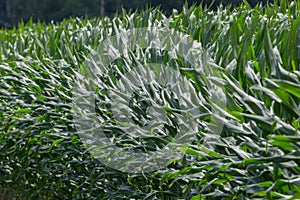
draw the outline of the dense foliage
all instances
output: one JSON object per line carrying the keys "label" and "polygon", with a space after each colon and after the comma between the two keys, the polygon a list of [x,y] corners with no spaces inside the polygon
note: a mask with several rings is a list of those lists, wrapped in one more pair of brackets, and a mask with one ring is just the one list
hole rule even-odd
{"label": "dense foliage", "polygon": [[[263,8],[258,6],[253,9],[248,5],[244,4],[232,10],[220,6],[215,12],[199,7],[184,8],[181,13],[173,13],[168,19],[157,8],[133,13],[124,13],[117,18],[73,19],[65,20],[58,24],[29,23],[12,30],[0,30],[0,52],[1,56],[0,73],[0,187],[9,191],[14,196],[30,199],[121,199],[125,198],[148,199],[215,199],[292,198],[297,199],[300,195],[300,131],[299,127],[300,115],[300,2],[287,4],[284,0],[281,6],[275,5]],[[208,129],[203,129],[197,133],[198,140],[185,149],[186,156],[171,163],[167,168],[144,174],[127,174],[108,168],[90,155],[76,133],[72,119],[71,102],[74,74],[79,70],[90,51],[98,46],[101,41],[125,29],[151,26],[168,27],[188,35],[193,39],[201,42],[203,49],[209,53],[222,74],[214,80],[226,89],[228,104],[225,109],[219,108],[223,114],[218,118],[225,124],[220,138]],[[206,87],[195,71],[187,69],[183,60],[178,65],[182,72],[193,84],[198,94],[205,91]],[[202,137],[210,137],[213,148],[209,149],[202,145]]]}
{"label": "dense foliage", "polygon": [[[0,24],[8,26],[17,25],[20,20],[27,22],[31,17],[34,20],[38,20],[50,22],[52,20],[58,21],[71,16],[75,17],[78,16],[113,16],[117,12],[121,12],[123,8],[127,10],[132,9],[140,9],[145,7],[145,5],[152,6],[161,6],[161,10],[166,13],[170,14],[173,9],[182,10],[182,6],[185,2],[191,5],[195,3],[198,4],[202,3],[205,5],[211,5],[213,1],[212,7],[216,9],[216,6],[221,4],[226,5],[232,4],[237,5],[244,0],[216,0],[212,1],[208,0],[84,0],[86,1],[78,0],[66,0],[62,1],[56,0],[0,0]],[[264,2],[262,3],[272,2],[272,0],[250,0],[249,2],[253,7],[258,2]]]}

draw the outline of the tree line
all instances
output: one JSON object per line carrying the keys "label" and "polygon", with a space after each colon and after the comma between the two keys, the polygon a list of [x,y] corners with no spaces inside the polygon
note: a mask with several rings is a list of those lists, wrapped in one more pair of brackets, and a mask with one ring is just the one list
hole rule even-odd
{"label": "tree line", "polygon": [[[80,16],[113,16],[116,12],[120,12],[122,8],[127,10],[131,9],[135,10],[140,8],[145,8],[145,5],[152,6],[160,6],[163,11],[167,14],[171,13],[173,9],[181,10],[184,3],[188,3],[189,5],[202,3],[208,5],[212,4],[212,1],[206,0],[83,0],[14,0],[0,0],[0,25],[7,27],[16,25],[20,20],[27,22],[31,17],[34,21],[39,20],[48,22],[52,20],[59,21],[65,18]],[[212,6],[215,7],[221,3],[225,5],[231,4],[235,5],[241,3],[243,0],[215,0]],[[260,0],[249,0],[249,3],[253,6]],[[267,0],[263,0],[263,4],[267,2]]]}

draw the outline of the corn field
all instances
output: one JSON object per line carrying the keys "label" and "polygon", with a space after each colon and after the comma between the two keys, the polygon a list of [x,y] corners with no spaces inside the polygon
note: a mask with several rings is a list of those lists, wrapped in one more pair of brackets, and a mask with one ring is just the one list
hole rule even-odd
{"label": "corn field", "polygon": [[[235,8],[220,6],[216,11],[200,6],[185,7],[181,13],[174,11],[169,17],[156,8],[151,8],[137,12],[125,11],[120,15],[113,18],[71,18],[58,23],[20,23],[17,28],[0,31],[0,187],[13,198],[32,199],[230,199],[300,199],[300,44],[300,2],[279,1],[270,6],[251,8],[246,2]],[[138,173],[124,173],[107,166],[92,155],[76,131],[72,109],[72,102],[75,75],[81,72],[86,73],[85,62],[96,63],[89,55],[98,53],[102,42],[126,30],[146,27],[167,28],[178,32],[201,44],[202,52],[206,52],[213,64],[204,63],[209,69],[214,68],[219,71],[212,81],[225,90],[226,105],[221,107],[210,101],[206,82],[193,67],[193,63],[188,63],[179,55],[172,60],[172,66],[180,71],[180,75],[188,80],[200,104],[199,111],[201,115],[196,119],[201,125],[190,144],[183,147],[184,154],[182,158],[169,161],[167,166],[152,172]],[[97,107],[98,115],[110,123],[110,136],[120,138],[124,143],[142,145],[129,137],[120,137],[118,122],[111,117],[109,102]],[[166,125],[169,135],[175,134],[182,124],[176,124],[178,119],[184,118],[182,110],[178,111],[171,98],[165,99],[158,95],[165,104],[165,108],[172,123]],[[100,90],[101,98],[105,98],[107,90],[115,85],[118,74],[112,69],[103,72],[105,87]],[[128,68],[133,68],[138,59],[139,52],[132,52],[131,56],[113,62],[121,72]],[[147,150],[163,146],[170,136],[161,139],[157,135],[145,142]],[[217,135],[207,123],[213,117],[217,118],[222,125],[222,131]],[[142,105],[132,110],[132,116],[139,117],[135,123],[142,127],[138,122],[144,115],[138,113],[143,111]],[[167,56],[153,51],[149,51],[150,57],[164,62]],[[218,110],[217,116],[213,116],[209,110],[213,107]],[[195,105],[191,100],[187,105]]]}

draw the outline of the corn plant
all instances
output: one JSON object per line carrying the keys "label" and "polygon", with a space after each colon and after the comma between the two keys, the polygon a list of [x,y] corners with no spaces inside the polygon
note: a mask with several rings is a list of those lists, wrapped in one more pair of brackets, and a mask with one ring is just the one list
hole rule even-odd
{"label": "corn plant", "polygon": [[[289,2],[284,0],[265,7],[258,5],[252,9],[246,2],[235,8],[220,6],[215,12],[201,5],[197,6],[185,7],[181,13],[174,12],[170,16],[166,16],[158,9],[148,9],[138,12],[123,11],[122,15],[111,18],[95,18],[91,19],[71,18],[58,23],[21,23],[13,30],[0,30],[0,188],[10,192],[11,197],[27,199],[192,199],[251,199],[255,198],[280,199],[298,199],[300,195],[300,135],[300,1]],[[145,173],[124,173],[107,166],[92,155],[76,131],[72,109],[72,98],[76,73],[87,73],[85,62],[95,62],[89,55],[98,53],[100,43],[123,31],[145,27],[168,28],[178,32],[201,44],[202,51],[208,54],[211,60],[205,63],[209,69],[218,69],[218,73],[210,80],[224,89],[227,104],[222,107],[209,100],[208,87],[199,72],[193,69],[193,63],[188,63],[180,56],[175,57],[171,66],[177,69],[182,77],[189,81],[197,97],[207,109],[198,110],[203,114],[197,120],[201,126],[189,145],[184,146],[182,158],[169,161],[168,167]],[[147,49],[140,48],[141,52],[134,50],[128,58],[123,57],[111,63],[121,71],[133,67],[140,55],[144,55]],[[211,116],[210,108],[218,110],[216,117],[223,126],[219,136],[207,124]],[[98,115],[103,118],[108,117],[112,127],[118,128],[118,123],[110,118],[110,108],[108,104],[97,106]],[[109,68],[103,75],[107,84],[105,88],[113,87],[117,74]],[[167,55],[150,51],[150,59],[165,60]],[[163,145],[160,138],[152,138],[147,148]],[[166,108],[168,115],[182,117],[183,111]],[[178,126],[175,119],[169,126],[169,135],[175,134]],[[134,107],[132,115],[138,116],[143,107]],[[112,128],[108,135],[118,137],[121,133]],[[129,144],[136,141],[121,137],[122,142]],[[102,87],[99,94],[103,99],[107,95]],[[188,106],[195,103],[187,101]],[[163,100],[172,105],[170,100]]]}

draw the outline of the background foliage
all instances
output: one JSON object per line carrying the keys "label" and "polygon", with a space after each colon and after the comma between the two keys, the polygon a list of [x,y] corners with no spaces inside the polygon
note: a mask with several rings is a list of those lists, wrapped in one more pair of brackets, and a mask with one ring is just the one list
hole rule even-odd
{"label": "background foliage", "polygon": [[[70,19],[57,23],[37,23],[19,24],[18,29],[0,30],[0,87],[0,187],[9,191],[13,196],[31,199],[122,199],[126,198],[163,199],[222,199],[244,199],[263,198],[274,199],[283,198],[298,199],[300,195],[300,171],[299,164],[300,132],[299,128],[300,80],[300,30],[299,1],[290,4],[283,0],[280,6],[276,5],[266,7],[258,6],[253,9],[246,3],[234,9],[220,7],[214,12],[200,6],[184,7],[181,13],[174,12],[168,18],[158,9],[149,9],[139,12],[125,12],[116,18]],[[74,130],[71,111],[71,100],[74,75],[92,49],[96,48],[99,42],[121,30],[133,27],[155,26],[161,27],[166,26],[181,32],[202,43],[203,48],[209,53],[222,73],[214,81],[226,87],[228,104],[226,109],[219,109],[226,116],[220,118],[225,125],[220,138],[212,139],[211,144],[214,148],[211,150],[202,145],[204,136],[214,138],[214,134],[207,129],[197,132],[197,139],[185,151],[187,156],[171,163],[167,168],[146,174],[125,174],[106,167],[88,153]],[[206,89],[196,72],[188,69],[184,62],[179,60],[178,65],[183,75],[191,80],[199,94]]]}
{"label": "background foliage", "polygon": [[[122,7],[127,10],[132,9],[145,8],[146,5],[153,6],[160,6],[163,11],[169,14],[172,12],[172,9],[182,10],[182,6],[186,1],[189,5],[202,3],[205,4],[210,5],[213,1],[205,0],[140,0],[84,0],[86,1],[78,0],[66,0],[62,1],[56,0],[0,0],[0,23],[9,27],[16,24],[22,20],[26,22],[32,17],[34,21],[38,19],[38,20],[50,22],[51,20],[58,21],[71,16],[84,16],[86,15],[91,17],[96,16],[113,16],[117,12],[122,12]],[[232,4],[237,5],[243,1],[241,0],[215,0],[213,6],[213,8],[222,3],[224,5]],[[257,4],[257,2],[267,3],[267,0],[252,0],[248,2],[253,6]],[[272,0],[268,1],[272,3]]]}

